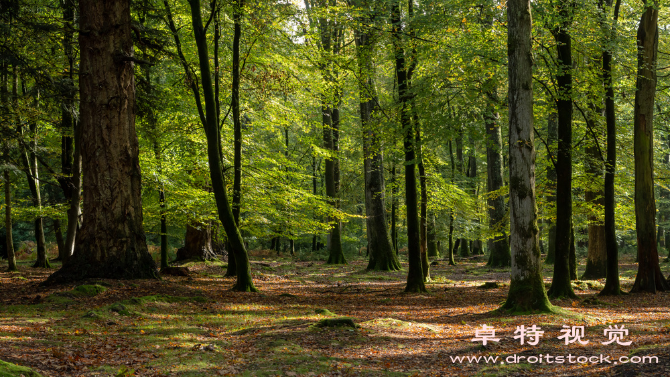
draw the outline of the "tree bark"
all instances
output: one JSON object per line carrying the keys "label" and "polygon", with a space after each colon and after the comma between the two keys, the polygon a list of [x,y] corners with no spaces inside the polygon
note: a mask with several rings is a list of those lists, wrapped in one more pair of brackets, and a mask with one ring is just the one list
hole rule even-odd
{"label": "tree bark", "polygon": [[[458,244],[458,242],[454,245],[453,237],[455,216],[454,215],[454,210],[452,207],[449,212],[449,223],[448,248],[449,246],[448,253],[449,265],[455,265],[454,256],[455,250]],[[454,185],[455,175],[455,163],[452,145],[452,140],[450,139],[448,143],[450,160],[451,170],[451,175],[450,179],[452,185]]]}
{"label": "tree bark", "polygon": [[490,194],[499,190],[503,187],[503,174],[502,141],[501,128],[499,124],[499,115],[496,111],[495,104],[499,101],[494,81],[489,79],[486,83],[487,90],[484,92],[488,100],[484,120],[487,140],[486,144],[487,166],[487,190],[489,194],[487,200],[490,230],[496,235],[488,241],[488,248],[490,255],[488,265],[494,267],[502,267],[509,266],[511,262],[511,257],[507,233],[505,198],[500,194]]}
{"label": "tree bark", "polygon": [[[600,223],[597,216],[590,215],[588,218],[588,250],[585,271],[580,279],[600,279],[606,277],[607,259],[607,251],[605,241],[605,229],[604,225]],[[593,181],[600,183],[602,178],[602,161],[596,146],[590,146],[586,148],[587,161],[586,162],[586,173],[590,176]],[[603,189],[595,191],[585,190],[585,201],[599,207],[604,206],[604,192]]]}
{"label": "tree bark", "polygon": [[[363,135],[366,222],[368,245],[368,251],[370,255],[370,262],[367,268],[374,270],[389,271],[400,270],[400,265],[388,234],[384,196],[385,190],[383,170],[383,155],[379,123],[373,114],[377,108],[377,96],[373,80],[374,74],[372,62],[372,57],[374,50],[373,30],[367,27],[366,30],[355,29],[355,39],[358,67],[359,101],[360,116]],[[372,24],[375,22],[368,4],[363,8],[369,10],[369,16],[362,16],[364,22]]]}
{"label": "tree bark", "polygon": [[418,209],[415,168],[414,134],[409,112],[409,106],[410,94],[408,90],[407,74],[405,62],[405,55],[402,38],[403,33],[400,12],[400,0],[394,0],[391,4],[391,17],[393,45],[395,57],[395,70],[398,86],[398,92],[401,109],[400,117],[404,135],[405,165],[405,200],[407,212],[408,259],[409,267],[405,292],[426,292],[424,283],[421,258]]}
{"label": "tree bark", "polygon": [[79,34],[81,53],[80,72],[81,150],[83,165],[84,217],[82,229],[77,233],[74,252],[70,261],[48,278],[47,283],[58,283],[89,278],[157,278],[158,274],[154,260],[148,252],[142,222],[141,183],[134,110],[135,86],[133,63],[133,49],[131,31],[130,2],[126,0],[114,0],[102,2],[87,0],[80,0],[80,29],[87,31]]}
{"label": "tree bark", "polygon": [[177,250],[176,261],[195,260],[200,260],[202,261],[216,259],[216,257],[212,242],[212,230],[210,224],[195,223],[186,226],[185,241],[185,246]]}
{"label": "tree bark", "polygon": [[638,272],[631,292],[639,292],[644,291],[652,293],[669,290],[668,283],[660,270],[656,239],[656,227],[655,223],[656,211],[654,192],[653,151],[653,116],[657,77],[656,68],[658,41],[658,1],[648,2],[640,21],[637,35],[638,57],[638,65],[634,113],[634,147],[635,169],[635,205],[637,240]]}
{"label": "tree bark", "polygon": [[562,21],[558,29],[552,31],[557,44],[558,60],[556,79],[558,87],[557,105],[558,115],[558,150],[556,164],[557,179],[556,200],[556,239],[554,268],[551,288],[548,292],[549,297],[557,298],[562,297],[576,298],[570,282],[570,256],[572,220],[572,73],[571,36],[568,29],[572,23],[573,2],[559,5],[558,14]]}
{"label": "tree bark", "polygon": [[[233,7],[233,21],[234,25],[232,67],[232,90],[231,101],[234,129],[234,159],[233,163],[234,167],[234,171],[232,201],[232,211],[236,227],[239,228],[240,224],[241,198],[242,196],[241,189],[241,179],[242,167],[241,163],[242,155],[242,140],[240,112],[240,42],[242,33],[241,26],[242,8],[244,4],[244,0],[235,0]],[[237,276],[237,264],[235,260],[235,255],[241,253],[233,249],[233,245],[229,242],[228,264],[225,276]],[[217,124],[219,115],[217,110]],[[218,61],[218,55],[215,60]]]}
{"label": "tree bark", "polygon": [[[5,219],[6,242],[6,246],[8,262],[8,271],[18,271],[16,263],[15,252],[13,244],[11,206],[12,208],[11,197],[11,186],[10,173],[8,169],[4,169],[3,174],[4,181]],[[5,142],[4,151],[4,160],[7,161],[9,157],[9,150],[7,145]]]}
{"label": "tree bark", "polygon": [[[555,260],[556,240],[556,225],[555,221],[556,209],[556,187],[557,173],[554,163],[557,156],[554,150],[549,149],[547,152],[549,161],[549,164],[546,172],[546,176],[548,184],[548,193],[546,197],[547,204],[553,211],[550,218],[546,222],[548,230],[548,239],[547,254],[545,260],[545,264],[554,264]],[[556,148],[557,144],[557,138],[558,120],[557,113],[552,111],[549,115],[547,125],[547,143],[550,148]]]}
{"label": "tree bark", "polygon": [[509,202],[510,214],[511,251],[512,257],[511,282],[507,299],[502,308],[506,310],[527,312],[532,310],[551,311],[552,306],[547,297],[542,276],[537,223],[537,210],[535,198],[535,153],[533,126],[531,32],[531,19],[530,0],[509,0],[507,4],[508,24],[508,67],[509,85],[508,89],[509,107],[509,165],[510,197]]}

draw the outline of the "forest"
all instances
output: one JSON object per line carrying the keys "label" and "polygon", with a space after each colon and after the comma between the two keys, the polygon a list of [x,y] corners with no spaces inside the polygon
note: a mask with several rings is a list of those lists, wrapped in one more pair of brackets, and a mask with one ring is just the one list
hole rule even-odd
{"label": "forest", "polygon": [[670,20],[666,0],[644,0],[0,0],[0,160],[3,225],[0,230],[0,376],[528,376],[670,376]]}

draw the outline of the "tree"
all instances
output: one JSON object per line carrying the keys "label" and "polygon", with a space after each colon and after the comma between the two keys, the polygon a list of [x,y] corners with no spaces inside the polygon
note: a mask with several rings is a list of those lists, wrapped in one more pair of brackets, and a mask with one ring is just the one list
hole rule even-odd
{"label": "tree", "polygon": [[405,292],[425,292],[424,276],[422,265],[420,244],[418,204],[417,199],[417,186],[415,169],[416,163],[416,157],[414,147],[415,132],[410,118],[409,105],[411,94],[409,93],[407,73],[405,62],[405,53],[402,43],[403,28],[401,20],[399,0],[394,0],[391,4],[391,15],[390,19],[392,26],[393,47],[395,58],[395,69],[397,84],[401,123],[404,137],[405,165],[405,202],[407,210],[407,227],[409,267]]}
{"label": "tree", "polygon": [[[248,254],[238,227],[235,221],[227,195],[222,168],[221,141],[210,67],[206,31],[202,22],[200,0],[189,0],[191,11],[191,18],[198,55],[203,96],[205,102],[204,113],[200,101],[199,94],[195,96],[199,111],[200,118],[204,125],[207,141],[207,149],[210,175],[220,221],[223,225],[234,256],[237,269],[237,280],[232,289],[239,291],[250,292],[257,291],[252,282]],[[169,10],[166,0],[165,2],[166,10]],[[177,29],[171,26],[174,33]],[[189,70],[188,65],[184,69]]]}
{"label": "tree", "polygon": [[126,0],[115,0],[100,2],[89,0],[81,0],[79,4],[81,32],[79,38],[81,51],[80,78],[81,145],[84,199],[84,217],[82,227],[77,236],[73,256],[62,268],[48,278],[47,283],[58,283],[89,278],[158,278],[155,262],[148,252],[142,222],[141,185],[134,111],[135,91],[133,44],[131,32],[130,2]]}
{"label": "tree", "polygon": [[[12,231],[11,198],[11,183],[9,170],[6,167],[3,171],[5,204],[5,231],[6,247],[8,263],[8,271],[18,271],[16,264],[15,251],[14,251]],[[7,143],[5,141],[3,157],[6,162],[9,156]]]}
{"label": "tree", "polygon": [[530,0],[509,0],[507,4],[508,27],[509,127],[509,138],[510,226],[512,265],[510,286],[507,299],[502,308],[506,310],[524,312],[533,310],[552,311],[552,306],[547,297],[542,277],[537,222],[537,209],[535,201],[535,150],[533,128],[532,60],[531,51],[531,19]]}
{"label": "tree", "polygon": [[558,60],[557,88],[558,138],[558,149],[556,165],[557,178],[556,185],[556,238],[554,270],[551,288],[548,292],[549,297],[576,297],[570,282],[570,255],[572,223],[572,115],[573,111],[572,100],[572,55],[571,36],[568,29],[572,23],[574,2],[560,2],[558,8],[559,26],[552,31],[557,44]]}
{"label": "tree", "polygon": [[366,225],[367,230],[368,250],[370,254],[370,262],[367,269],[386,271],[400,270],[400,265],[389,238],[386,217],[386,209],[384,197],[385,189],[383,170],[383,153],[380,135],[381,131],[377,113],[379,109],[377,105],[378,101],[373,79],[374,73],[372,60],[376,41],[374,30],[371,25],[375,23],[375,15],[379,11],[368,2],[352,2],[363,15],[360,23],[371,26],[365,27],[361,26],[354,30],[358,68],[357,74],[360,102],[359,110],[363,135],[364,170]]}
{"label": "tree", "polygon": [[640,21],[637,34],[638,58],[638,64],[634,112],[634,143],[635,165],[635,206],[638,261],[638,271],[632,292],[644,291],[654,293],[658,291],[665,291],[669,289],[668,283],[660,270],[656,238],[656,209],[654,193],[653,154],[653,122],[657,75],[656,68],[658,41],[658,1],[653,1],[645,2],[645,10]]}

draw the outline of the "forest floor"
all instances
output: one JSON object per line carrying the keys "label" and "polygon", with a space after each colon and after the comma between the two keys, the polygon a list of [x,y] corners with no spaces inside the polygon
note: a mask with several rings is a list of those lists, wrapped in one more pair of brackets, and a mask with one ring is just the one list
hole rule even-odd
{"label": "forest floor", "polygon": [[[102,280],[85,282],[100,287],[75,289],[75,285],[45,288],[38,286],[53,270],[34,269],[22,262],[18,273],[5,273],[6,261],[0,265],[0,360],[29,367],[45,376],[215,376],[219,375],[280,376],[524,376],[528,375],[575,376],[609,376],[670,375],[670,293],[639,294],[616,297],[595,297],[605,280],[574,282],[577,299],[551,301],[565,310],[560,314],[503,315],[495,311],[507,297],[510,268],[492,269],[485,266],[485,258],[461,260],[454,267],[441,260],[432,268],[428,294],[403,294],[406,271],[387,273],[366,271],[364,256],[342,266],[329,266],[320,261],[299,261],[256,251],[252,270],[258,293],[240,293],[229,291],[234,279],[223,277],[222,262],[190,263],[191,277],[166,277],[161,281],[130,281]],[[545,333],[536,346],[523,345],[513,336],[517,326],[540,326]],[[567,345],[559,337],[563,325],[584,326],[586,345],[575,343]],[[622,325],[630,332],[622,341],[632,341],[631,345],[605,344],[604,329],[613,324]],[[638,267],[630,257],[621,258],[622,289],[630,290]],[[332,315],[350,317],[358,327],[316,327],[317,322]],[[493,327],[499,342],[472,342],[478,328],[485,324]],[[546,355],[565,357],[565,363],[547,363]],[[499,288],[480,289],[485,282],[498,282]],[[545,266],[545,282],[550,284],[552,271]],[[599,360],[596,364],[576,358],[581,356]],[[670,263],[661,264],[666,277],[670,269]],[[636,363],[618,362],[621,355]]]}

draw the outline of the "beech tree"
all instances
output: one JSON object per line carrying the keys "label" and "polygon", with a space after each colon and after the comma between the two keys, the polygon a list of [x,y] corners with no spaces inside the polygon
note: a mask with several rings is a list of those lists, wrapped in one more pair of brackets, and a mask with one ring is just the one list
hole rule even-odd
{"label": "beech tree", "polygon": [[637,34],[638,58],[638,63],[634,111],[634,142],[635,164],[635,209],[637,240],[638,270],[632,292],[644,291],[654,293],[658,291],[665,291],[669,289],[668,283],[660,270],[656,238],[656,209],[654,189],[653,148],[653,139],[654,102],[656,91],[657,77],[656,68],[658,44],[658,1],[646,1],[645,9],[640,21]]}
{"label": "beech tree", "polygon": [[508,29],[509,127],[510,234],[511,238],[510,246],[512,259],[511,282],[507,299],[501,308],[512,311],[552,311],[552,306],[547,297],[542,276],[542,267],[540,256],[537,221],[537,211],[535,193],[535,153],[533,123],[532,61],[531,50],[531,17],[530,0],[509,0],[507,4]]}

